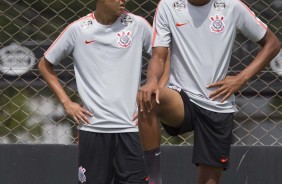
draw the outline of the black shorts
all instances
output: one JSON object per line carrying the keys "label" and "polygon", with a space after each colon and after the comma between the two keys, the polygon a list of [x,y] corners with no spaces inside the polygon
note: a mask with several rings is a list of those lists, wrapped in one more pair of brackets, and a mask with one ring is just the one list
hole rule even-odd
{"label": "black shorts", "polygon": [[172,136],[176,136],[190,131],[194,130],[194,139],[193,158],[193,162],[197,165],[208,165],[222,168],[227,169],[229,165],[229,160],[230,150],[232,139],[233,117],[233,113],[220,113],[207,110],[202,108],[191,102],[187,94],[182,90],[180,90],[180,94],[182,98],[184,105],[185,116],[182,124],[180,128],[175,128],[162,124],[167,133]]}
{"label": "black shorts", "polygon": [[84,131],[79,131],[79,160],[78,171],[79,183],[88,184],[148,184],[147,177],[148,175],[144,160],[139,136],[139,132],[123,133],[96,133]]}

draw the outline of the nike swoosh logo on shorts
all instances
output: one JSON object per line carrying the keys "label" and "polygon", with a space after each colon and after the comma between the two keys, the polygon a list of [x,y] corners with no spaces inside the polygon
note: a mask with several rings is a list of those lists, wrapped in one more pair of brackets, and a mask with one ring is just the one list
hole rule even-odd
{"label": "nike swoosh logo on shorts", "polygon": [[156,153],[155,152],[155,156],[158,156],[162,153],[160,152]]}

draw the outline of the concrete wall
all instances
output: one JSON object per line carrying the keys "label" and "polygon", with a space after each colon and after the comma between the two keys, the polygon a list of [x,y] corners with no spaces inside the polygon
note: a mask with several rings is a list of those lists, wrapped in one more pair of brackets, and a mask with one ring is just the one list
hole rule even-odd
{"label": "concrete wall", "polygon": [[[77,184],[77,145],[20,145],[16,144],[12,145],[6,144],[0,145],[0,184]],[[230,169],[224,172],[222,180],[222,184],[282,184],[282,146],[234,146],[231,150],[231,162]],[[162,164],[163,184],[196,184],[196,167],[191,163],[192,151],[192,146],[162,146]]]}

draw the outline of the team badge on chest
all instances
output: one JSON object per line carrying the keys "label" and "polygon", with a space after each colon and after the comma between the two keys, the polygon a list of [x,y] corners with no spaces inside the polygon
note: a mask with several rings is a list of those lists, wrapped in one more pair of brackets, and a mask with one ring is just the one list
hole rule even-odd
{"label": "team badge on chest", "polygon": [[214,15],[216,16],[211,16],[210,18],[211,22],[210,27],[211,31],[215,33],[221,33],[225,28],[224,20],[224,16],[218,15]]}
{"label": "team badge on chest", "polygon": [[117,36],[118,38],[117,43],[120,48],[126,48],[130,46],[131,46],[132,42],[131,35],[132,37],[132,33],[129,31],[124,30],[122,31],[118,33],[117,32]]}

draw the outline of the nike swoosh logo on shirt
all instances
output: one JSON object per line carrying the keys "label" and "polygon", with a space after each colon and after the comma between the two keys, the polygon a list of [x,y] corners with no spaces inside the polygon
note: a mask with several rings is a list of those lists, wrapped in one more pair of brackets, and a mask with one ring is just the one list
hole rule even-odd
{"label": "nike swoosh logo on shirt", "polygon": [[85,44],[90,44],[96,41],[94,40],[87,40],[86,39]]}
{"label": "nike swoosh logo on shirt", "polygon": [[188,22],[182,23],[178,23],[177,21],[176,25],[177,27],[182,26],[190,23]]}

